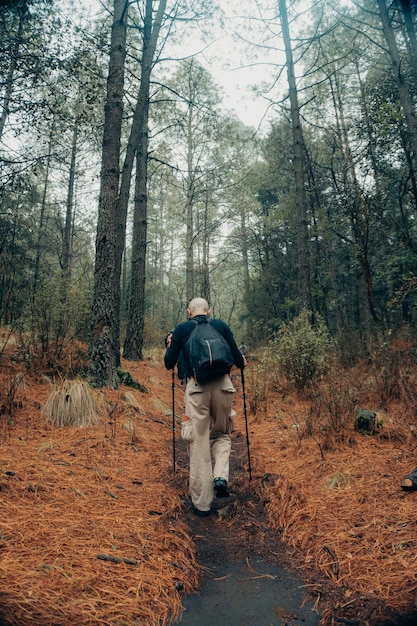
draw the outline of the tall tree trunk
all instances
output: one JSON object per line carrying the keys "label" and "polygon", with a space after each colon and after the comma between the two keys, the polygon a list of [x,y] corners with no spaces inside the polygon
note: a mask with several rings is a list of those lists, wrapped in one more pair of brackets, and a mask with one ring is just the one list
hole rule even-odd
{"label": "tall tree trunk", "polygon": [[[246,216],[245,203],[241,201],[240,208],[240,244],[243,262],[243,278],[244,298],[241,299],[246,303],[250,302],[250,284],[249,263],[248,240],[248,235],[246,221]],[[242,337],[244,341],[249,341],[252,335],[251,321],[250,317],[246,314],[243,323],[243,333]],[[246,311],[247,313],[247,304],[246,305]]]}
{"label": "tall tree trunk", "polygon": [[[395,79],[397,84],[400,100],[404,115],[408,133],[408,139],[411,149],[410,153],[411,157],[412,176],[416,179],[417,175],[417,121],[415,109],[405,75],[402,69],[401,57],[396,42],[393,30],[385,0],[376,0],[378,7],[383,28],[384,36],[386,41]],[[417,197],[414,201],[417,202]]]}
{"label": "tall tree trunk", "polygon": [[72,142],[70,168],[68,186],[65,223],[64,227],[62,244],[61,263],[60,309],[57,333],[59,339],[63,339],[66,334],[67,307],[68,291],[71,275],[71,257],[72,249],[73,227],[74,191],[78,132],[78,125],[75,123]]}
{"label": "tall tree trunk", "polygon": [[304,152],[304,142],[299,110],[298,95],[295,77],[295,71],[289,27],[286,0],[279,0],[279,8],[286,58],[287,76],[288,80],[293,140],[295,191],[295,198],[297,217],[297,234],[300,299],[301,307],[311,310],[311,296],[308,241],[307,204],[305,189]]}
{"label": "tall tree trunk", "polygon": [[[133,117],[132,124],[126,148],[125,156],[122,170],[119,195],[117,205],[116,240],[115,277],[116,284],[121,282],[122,267],[126,243],[126,231],[127,217],[133,168],[140,135],[140,130],[142,121],[143,107],[140,93],[139,93]],[[120,345],[121,295],[120,290],[115,289],[115,303],[116,321],[114,343]],[[120,366],[120,351],[117,352],[117,365]],[[126,312],[127,314],[126,319],[128,319],[128,306]]]}
{"label": "tall tree trunk", "polygon": [[5,84],[5,89],[0,111],[0,140],[2,136],[7,119],[9,114],[11,97],[13,89],[13,80],[16,70],[19,57],[19,49],[22,42],[22,36],[26,17],[28,13],[28,7],[27,0],[23,0],[22,5],[18,5],[19,21],[18,29],[15,41],[14,49],[12,54]]}
{"label": "tall tree trunk", "polygon": [[[143,128],[142,133],[142,148],[138,150],[135,192],[135,205],[133,229],[129,308],[129,315],[123,354],[124,358],[132,360],[142,360],[143,356],[144,334],[144,306],[145,298],[147,223],[147,142],[148,138],[147,129]],[[143,150],[146,150],[144,158]]]}
{"label": "tall tree trunk", "polygon": [[[338,183],[338,178],[332,167],[332,177],[339,197],[350,225],[351,238],[346,239],[352,247],[358,266],[356,271],[360,285],[355,285],[355,294],[366,292],[368,298],[366,307],[362,300],[359,305],[356,300],[357,310],[363,311],[363,315],[369,320],[369,313],[373,311],[372,283],[367,266],[368,234],[369,221],[368,208],[366,202],[360,203],[363,197],[357,181],[355,165],[351,152],[344,116],[342,100],[336,73],[334,82],[329,75],[329,86],[332,97],[336,124],[336,140],[345,161],[345,165],[342,170],[342,182]],[[362,203],[363,213],[360,211]]]}
{"label": "tall tree trunk", "polygon": [[379,316],[375,308],[374,290],[370,263],[369,258],[369,208],[367,200],[361,189],[356,172],[356,167],[352,153],[345,121],[343,104],[338,82],[338,78],[336,75],[336,83],[334,88],[331,79],[330,82],[337,121],[340,146],[346,160],[350,178],[347,185],[352,187],[353,195],[348,188],[345,196],[349,199],[347,202],[352,234],[354,239],[356,256],[360,265],[365,286],[368,308],[371,315],[374,321],[380,321]]}
{"label": "tall tree trunk", "polygon": [[206,184],[205,197],[203,234],[202,249],[201,279],[201,288],[199,295],[207,300],[207,302],[210,302],[210,270],[209,266],[210,246],[209,217],[209,190]]}
{"label": "tall tree trunk", "polygon": [[120,292],[121,296],[121,302],[119,306],[120,313],[119,316],[119,322],[126,322],[128,315],[128,276],[127,265],[126,250],[125,250],[122,257],[121,283],[121,288]]}
{"label": "tall tree trunk", "polygon": [[117,213],[116,209],[119,189],[121,135],[123,112],[124,68],[126,53],[126,41],[128,0],[114,0],[114,8],[106,101],[102,153],[102,160],[96,247],[94,290],[91,324],[90,353],[90,378],[97,387],[117,387],[116,365],[120,348],[115,339],[115,328],[118,323],[115,307],[115,290],[120,290],[120,278],[116,282],[116,248],[117,242],[116,229]]}
{"label": "tall tree trunk", "polygon": [[[383,192],[384,187],[381,178],[381,173],[378,161],[375,138],[373,133],[371,121],[369,116],[368,105],[365,90],[365,86],[362,79],[358,61],[354,61],[357,72],[357,78],[360,86],[361,106],[363,117],[365,123],[366,133],[368,140],[368,154],[371,162],[375,186],[375,194],[377,207],[385,207],[386,203],[386,192]],[[392,270],[387,265],[385,276],[386,285],[390,301],[394,295]],[[382,243],[383,248],[387,251],[387,259],[388,257],[388,251],[387,238],[384,232]]]}
{"label": "tall tree trunk", "polygon": [[[413,12],[410,0],[398,0],[400,6],[404,17],[405,30],[407,35],[406,39],[409,51],[411,64],[413,66],[415,74],[417,75],[417,41],[413,18]],[[416,7],[414,5],[414,11],[416,11]]]}
{"label": "tall tree trunk", "polygon": [[46,205],[47,192],[49,184],[49,178],[51,158],[53,137],[55,132],[53,127],[51,131],[49,142],[48,153],[46,163],[45,174],[40,211],[39,222],[36,239],[36,250],[34,267],[32,289],[32,305],[34,305],[40,276],[40,264],[44,237]]}
{"label": "tall tree trunk", "polygon": [[186,207],[186,295],[187,303],[195,296],[194,291],[194,285],[195,281],[194,274],[194,258],[193,254],[194,236],[194,184],[192,134],[193,123],[192,106],[191,101],[188,105],[187,132],[187,184]]}
{"label": "tall tree trunk", "polygon": [[143,34],[143,51],[141,69],[141,83],[138,103],[139,107],[139,138],[136,159],[136,174],[133,227],[129,315],[124,346],[124,357],[131,360],[143,360],[145,303],[146,257],[147,233],[147,186],[149,133],[148,128],[150,88],[150,79],[156,47],[166,6],[167,0],[160,0],[154,22],[152,24],[152,0],[146,0],[146,9]]}

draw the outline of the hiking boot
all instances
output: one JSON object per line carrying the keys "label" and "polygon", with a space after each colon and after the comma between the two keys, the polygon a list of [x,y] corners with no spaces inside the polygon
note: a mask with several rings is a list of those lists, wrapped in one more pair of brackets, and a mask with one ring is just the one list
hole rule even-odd
{"label": "hiking boot", "polygon": [[194,514],[200,517],[205,517],[210,515],[211,513],[211,509],[207,510],[201,510],[196,507],[193,505],[192,504],[192,509]]}
{"label": "hiking boot", "polygon": [[214,488],[216,496],[221,498],[224,497],[229,497],[230,495],[230,491],[229,491],[227,482],[224,478],[218,477],[214,479]]}

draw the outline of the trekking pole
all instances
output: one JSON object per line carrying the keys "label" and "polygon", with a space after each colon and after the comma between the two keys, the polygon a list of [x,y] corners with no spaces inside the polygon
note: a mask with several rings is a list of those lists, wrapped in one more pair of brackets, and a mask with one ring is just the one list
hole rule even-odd
{"label": "trekking pole", "polygon": [[174,369],[172,369],[172,434],[173,456],[173,472],[175,475],[176,469],[176,461],[175,438],[175,376]]}
{"label": "trekking pole", "polygon": [[248,426],[247,410],[246,403],[245,385],[244,376],[244,369],[242,366],[241,371],[242,392],[243,394],[243,404],[245,421],[246,433],[247,450],[248,458],[248,465],[249,479],[251,482],[252,478],[251,462],[250,453],[250,446]]}

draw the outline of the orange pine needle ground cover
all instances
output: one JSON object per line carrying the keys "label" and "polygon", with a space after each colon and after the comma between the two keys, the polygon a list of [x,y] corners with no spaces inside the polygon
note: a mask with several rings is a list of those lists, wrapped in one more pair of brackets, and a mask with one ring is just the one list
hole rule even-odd
{"label": "orange pine needle ground cover", "polygon": [[414,610],[417,598],[417,493],[408,493],[401,490],[400,483],[404,475],[417,465],[417,452],[414,438],[400,409],[388,419],[389,428],[382,428],[378,435],[368,436],[356,433],[352,425],[349,443],[331,451],[321,451],[316,441],[298,436],[299,425],[294,423],[294,409],[300,422],[307,409],[300,402],[297,407],[286,405],[285,401],[280,407],[280,419],[257,420],[252,430],[253,464],[266,473],[260,481],[260,490],[264,495],[272,529],[280,532],[285,542],[301,551],[305,563],[302,574],[309,579],[309,566],[316,567],[344,593],[337,607],[319,604],[320,585],[314,585],[323,623],[332,623],[331,615],[337,614],[337,609],[346,607],[359,595],[366,601],[381,600],[401,614]]}
{"label": "orange pine needle ground cover", "polygon": [[[86,428],[54,428],[42,410],[54,387],[46,377],[24,375],[14,395],[12,416],[6,410],[7,394],[19,369],[10,370],[10,363],[3,354],[2,393],[3,411],[0,422],[0,616],[12,624],[63,625],[69,624],[162,625],[175,621],[181,613],[181,596],[197,588],[200,572],[192,537],[180,505],[186,491],[186,471],[179,469],[174,480],[172,469],[172,415],[171,374],[162,367],[162,353],[138,363],[124,362],[122,367],[147,389],[147,394],[122,385],[118,390],[93,390],[102,414],[99,425]],[[369,438],[351,431],[349,443],[330,451],[322,450],[315,440],[300,435],[299,427],[308,411],[308,403],[275,395],[265,418],[249,416],[253,479],[249,484],[244,467],[240,480],[265,501],[271,528],[263,530],[268,545],[278,536],[302,555],[301,574],[316,597],[323,624],[332,624],[331,610],[312,571],[318,571],[341,590],[339,607],[346,607],[359,594],[366,602],[376,597],[400,612],[413,609],[417,591],[416,516],[417,494],[400,491],[400,479],[417,464],[414,436],[400,410],[391,412],[380,433]],[[239,517],[233,518],[233,532],[245,537],[252,529],[239,526]],[[181,390],[176,389],[176,412],[181,413]],[[237,427],[242,433],[245,426],[239,405]]]}
{"label": "orange pine needle ground cover", "polygon": [[163,624],[178,615],[181,609],[181,592],[190,592],[197,584],[199,569],[194,557],[193,544],[186,526],[179,516],[180,499],[168,480],[172,465],[171,424],[169,417],[170,378],[158,371],[154,380],[151,361],[146,361],[131,368],[132,374],[149,388],[147,394],[123,386],[118,390],[95,390],[103,415],[99,426],[84,428],[53,428],[41,410],[53,388],[45,381],[35,382],[25,375],[15,396],[13,423],[3,413],[0,434],[0,491],[1,511],[0,534],[0,607],[2,617],[15,625],[112,624]]}

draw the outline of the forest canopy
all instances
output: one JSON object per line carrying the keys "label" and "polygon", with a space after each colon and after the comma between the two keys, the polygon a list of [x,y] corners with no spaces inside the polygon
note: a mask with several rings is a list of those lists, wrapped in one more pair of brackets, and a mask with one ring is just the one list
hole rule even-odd
{"label": "forest canopy", "polygon": [[[214,314],[232,324],[237,340],[254,348],[275,339],[281,328],[308,310],[311,324],[323,323],[348,361],[364,355],[370,337],[416,326],[417,193],[417,75],[416,2],[408,0],[265,1],[240,3],[239,11],[202,0],[118,0],[90,4],[60,0],[12,0],[0,2],[1,55],[0,60],[0,323],[22,333],[28,346],[37,346],[56,363],[67,342],[77,339],[89,345],[90,375],[97,386],[115,385],[120,356],[140,361],[147,346],[160,345],[168,330],[184,319],[186,304],[196,294],[209,300]],[[269,69],[253,87],[267,114],[260,128],[245,124],[240,117],[238,95],[235,109],[228,104],[204,53],[205,46],[215,46],[219,32],[231,32],[243,65]],[[195,55],[185,53],[194,38],[202,43]]]}

